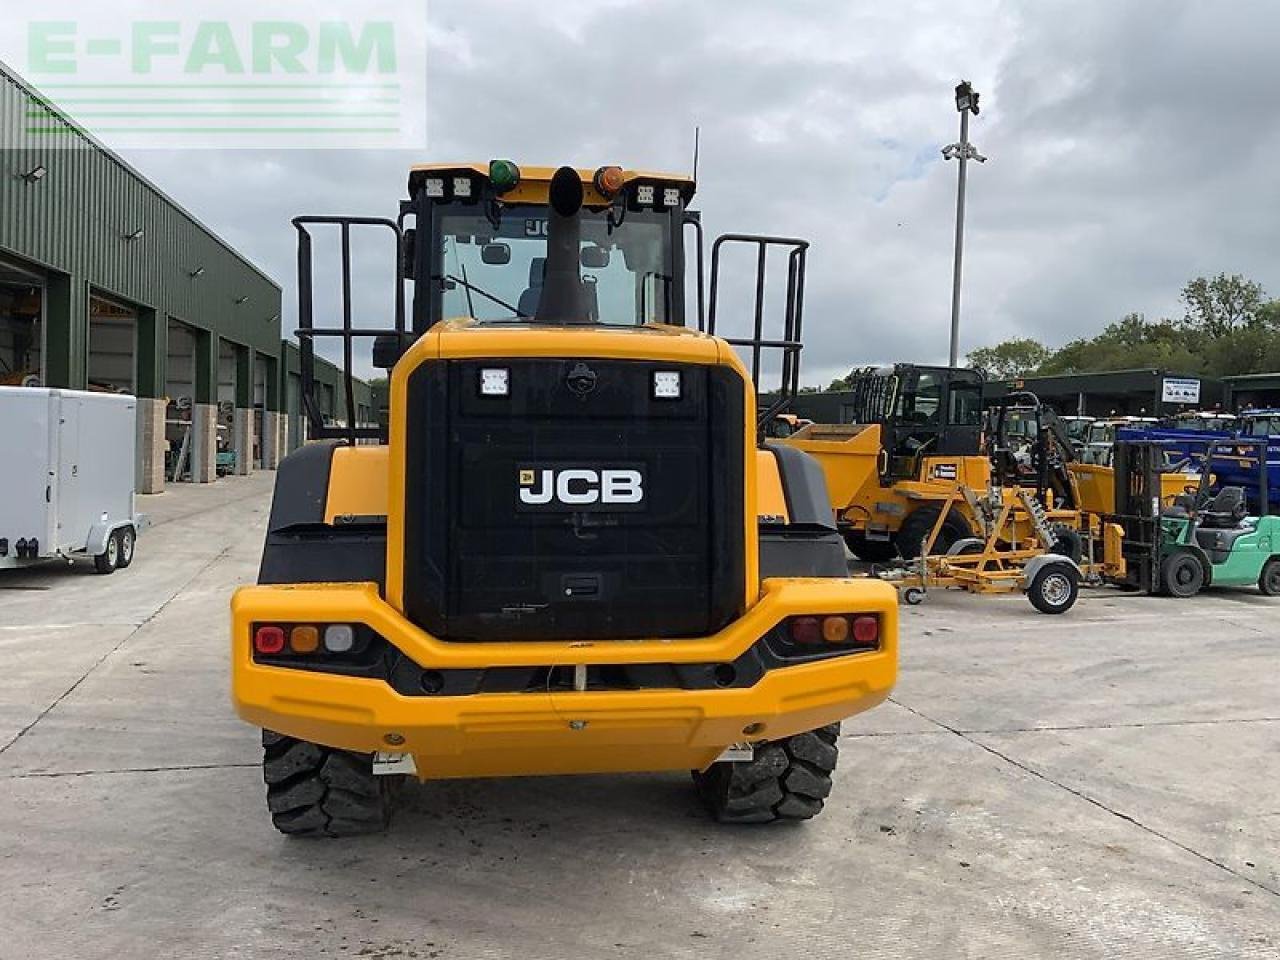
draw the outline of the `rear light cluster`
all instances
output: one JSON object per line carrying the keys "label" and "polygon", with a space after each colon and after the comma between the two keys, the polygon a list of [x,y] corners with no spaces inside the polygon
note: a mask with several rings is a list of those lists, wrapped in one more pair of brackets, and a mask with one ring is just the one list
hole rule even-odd
{"label": "rear light cluster", "polygon": [[253,647],[256,654],[267,656],[295,654],[342,654],[351,652],[356,645],[356,632],[351,624],[258,624],[253,631]]}
{"label": "rear light cluster", "polygon": [[799,647],[819,649],[824,648],[871,650],[878,649],[880,645],[880,621],[878,616],[870,614],[834,614],[830,615],[791,617],[787,622],[788,637],[793,644]]}

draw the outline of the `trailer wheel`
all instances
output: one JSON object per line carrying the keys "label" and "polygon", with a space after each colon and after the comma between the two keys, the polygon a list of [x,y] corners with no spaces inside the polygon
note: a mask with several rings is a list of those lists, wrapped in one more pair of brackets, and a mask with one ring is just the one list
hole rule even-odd
{"label": "trailer wheel", "polygon": [[1170,553],[1162,563],[1160,579],[1164,592],[1176,598],[1189,598],[1198,594],[1204,585],[1205,571],[1198,557],[1189,550],[1178,549]]}
{"label": "trailer wheel", "polygon": [[1026,591],[1028,599],[1037,610],[1046,614],[1061,614],[1071,609],[1078,598],[1079,590],[1079,573],[1075,566],[1067,562],[1057,561],[1043,565],[1034,575]]}
{"label": "trailer wheel", "polygon": [[120,545],[115,535],[110,535],[107,540],[103,552],[94,556],[94,563],[96,571],[100,574],[111,574],[119,567]]}
{"label": "trailer wheel", "polygon": [[267,802],[274,826],[282,833],[290,835],[338,837],[382,832],[389,824],[395,787],[404,779],[398,776],[374,776],[371,755],[335,749],[265,730],[262,737],[264,749],[263,770],[267,788]]}
{"label": "trailer wheel", "polygon": [[124,569],[130,566],[132,561],[136,544],[136,535],[132,526],[125,526],[112,535],[118,542],[118,555],[117,565],[118,569]]}
{"label": "trailer wheel", "polygon": [[807,820],[819,813],[832,787],[831,775],[837,764],[839,723],[779,740],[758,744],[751,762],[723,762],[714,764],[705,771],[693,771],[693,778],[699,794],[708,811],[721,823],[754,823]]}
{"label": "trailer wheel", "polygon": [[1275,596],[1280,595],[1280,558],[1274,557],[1267,561],[1262,570],[1259,579],[1259,591],[1266,596]]}
{"label": "trailer wheel", "polygon": [[903,602],[910,606],[915,606],[923,603],[926,595],[924,590],[918,587],[908,587],[903,591],[902,598]]}

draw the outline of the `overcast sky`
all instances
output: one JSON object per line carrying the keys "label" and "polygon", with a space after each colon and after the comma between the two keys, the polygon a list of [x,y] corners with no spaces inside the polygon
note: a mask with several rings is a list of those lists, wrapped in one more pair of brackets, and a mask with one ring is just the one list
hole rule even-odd
{"label": "overcast sky", "polygon": [[516,162],[688,169],[695,124],[703,130],[698,197],[708,232],[751,231],[797,235],[811,239],[804,382],[822,383],[856,365],[897,360],[946,360],[956,171],[939,153],[958,133],[951,88],[969,78],[983,96],[970,136],[990,162],[971,166],[962,327],[962,350],[1021,334],[1056,346],[1133,311],[1174,316],[1181,284],[1197,274],[1240,271],[1280,296],[1280,125],[1278,117],[1280,3],[1149,0],[1002,3],[709,0],[518,4],[479,0],[431,0],[429,27],[428,143],[422,152],[128,152],[131,162],[280,282],[286,291],[286,324],[293,324],[294,239],[288,218],[301,212],[394,215],[410,162],[512,157]]}

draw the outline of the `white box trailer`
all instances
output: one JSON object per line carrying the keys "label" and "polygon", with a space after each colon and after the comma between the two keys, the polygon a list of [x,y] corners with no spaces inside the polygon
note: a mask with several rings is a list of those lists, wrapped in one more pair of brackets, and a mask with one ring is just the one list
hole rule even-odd
{"label": "white box trailer", "polygon": [[0,545],[0,568],[24,566],[52,558],[92,557],[99,572],[108,573],[131,564],[138,532],[144,520],[135,513],[136,398],[126,395],[43,388],[0,386]]}

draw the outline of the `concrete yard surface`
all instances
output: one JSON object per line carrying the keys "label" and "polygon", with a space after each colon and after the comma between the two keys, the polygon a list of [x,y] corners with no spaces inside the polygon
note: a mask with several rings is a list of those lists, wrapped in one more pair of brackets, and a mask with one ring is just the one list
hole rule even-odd
{"label": "concrete yard surface", "polygon": [[407,786],[389,833],[355,840],[299,842],[274,833],[265,810],[258,735],[232,715],[228,692],[228,598],[235,585],[254,580],[269,503],[270,473],[139,499],[156,524],[140,538],[135,565],[110,576],[95,575],[91,564],[6,573],[0,581],[0,888],[0,958],[451,957],[590,958],[613,957],[1280,958],[1280,603],[1247,591],[1215,591],[1189,602],[1087,590],[1075,610],[1061,617],[1039,616],[1024,599],[934,593],[922,607],[904,608],[900,683],[890,703],[845,725],[835,791],[822,817],[802,826],[723,827],[707,821],[684,774],[431,783]]}

